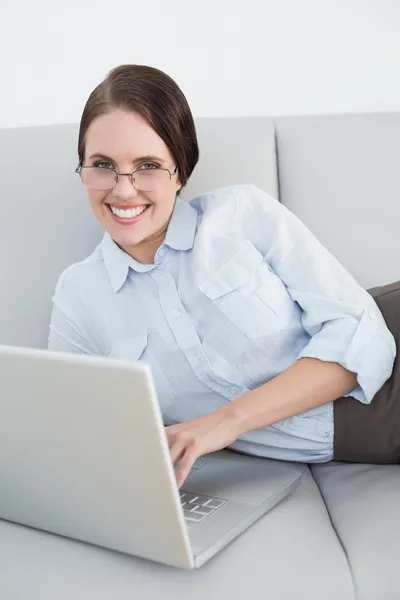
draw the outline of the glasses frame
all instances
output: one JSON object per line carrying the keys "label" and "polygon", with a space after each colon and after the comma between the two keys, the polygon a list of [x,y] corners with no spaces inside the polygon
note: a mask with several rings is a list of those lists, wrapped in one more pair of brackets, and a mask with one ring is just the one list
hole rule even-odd
{"label": "glasses frame", "polygon": [[[117,185],[120,176],[126,176],[130,177],[131,183],[138,191],[155,191],[153,190],[140,190],[136,185],[134,176],[136,172],[144,171],[141,169],[137,169],[130,173],[122,173],[113,168],[108,169],[104,169],[102,170],[112,171],[114,174],[114,178],[115,182],[113,186],[109,188],[95,188],[88,186],[90,189],[109,190],[113,189]],[[84,166],[78,165],[79,166],[75,169],[75,173],[78,174],[83,184],[81,173],[83,169],[97,169],[101,168],[94,165],[88,165]],[[149,171],[164,171],[168,172],[170,179],[177,174],[178,170],[178,165],[172,172],[166,168],[157,167],[156,169],[149,169]]]}

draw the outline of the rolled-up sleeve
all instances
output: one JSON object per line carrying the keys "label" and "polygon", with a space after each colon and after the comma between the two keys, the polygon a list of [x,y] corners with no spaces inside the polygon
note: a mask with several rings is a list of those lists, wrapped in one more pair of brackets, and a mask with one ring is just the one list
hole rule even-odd
{"label": "rolled-up sleeve", "polygon": [[373,298],[323,246],[301,221],[280,203],[257,188],[252,188],[251,201],[248,211],[252,216],[254,243],[264,255],[266,261],[285,284],[290,295],[302,310],[301,317],[303,326],[310,336],[309,342],[299,355],[298,359],[308,357],[337,363],[357,375],[358,387],[348,394],[367,404],[391,375],[396,354],[395,340],[387,327],[382,315]]}

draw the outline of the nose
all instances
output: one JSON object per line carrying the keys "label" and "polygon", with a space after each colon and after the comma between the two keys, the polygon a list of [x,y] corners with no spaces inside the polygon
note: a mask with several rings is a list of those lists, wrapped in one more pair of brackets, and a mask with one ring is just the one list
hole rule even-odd
{"label": "nose", "polygon": [[112,191],[112,195],[121,199],[124,200],[134,197],[137,197],[138,193],[137,189],[135,187],[132,183],[130,176],[119,175],[118,180]]}

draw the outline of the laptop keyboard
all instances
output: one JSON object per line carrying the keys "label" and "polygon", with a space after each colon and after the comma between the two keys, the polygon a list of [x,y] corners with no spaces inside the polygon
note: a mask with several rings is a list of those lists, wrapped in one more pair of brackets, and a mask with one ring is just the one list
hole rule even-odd
{"label": "laptop keyboard", "polygon": [[185,521],[189,527],[204,520],[208,516],[214,513],[224,505],[226,504],[226,501],[182,491],[180,497],[183,509]]}

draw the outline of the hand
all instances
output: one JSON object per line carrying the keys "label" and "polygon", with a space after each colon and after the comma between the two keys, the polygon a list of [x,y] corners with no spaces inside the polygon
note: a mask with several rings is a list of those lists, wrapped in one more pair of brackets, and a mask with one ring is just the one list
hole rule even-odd
{"label": "hand", "polygon": [[170,426],[165,429],[170,450],[171,457],[174,467],[181,458],[176,475],[178,487],[181,487],[188,475],[195,461],[201,456],[208,453],[222,449],[232,444],[237,438],[239,434],[235,420],[224,408],[217,411],[188,422]]}

